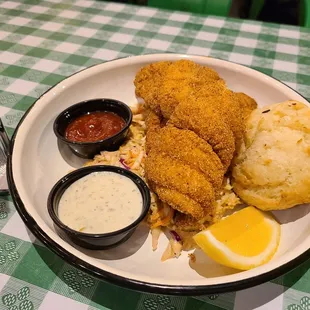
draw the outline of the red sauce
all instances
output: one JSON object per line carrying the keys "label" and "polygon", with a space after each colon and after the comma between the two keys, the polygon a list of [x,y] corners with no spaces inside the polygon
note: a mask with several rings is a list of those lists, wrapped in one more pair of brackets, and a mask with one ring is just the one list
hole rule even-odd
{"label": "red sauce", "polygon": [[65,133],[65,137],[69,140],[75,142],[94,142],[102,140],[111,137],[117,133],[125,126],[125,122],[123,118],[114,113],[110,112],[91,112],[93,113],[86,114],[75,119],[70,123],[66,129]]}

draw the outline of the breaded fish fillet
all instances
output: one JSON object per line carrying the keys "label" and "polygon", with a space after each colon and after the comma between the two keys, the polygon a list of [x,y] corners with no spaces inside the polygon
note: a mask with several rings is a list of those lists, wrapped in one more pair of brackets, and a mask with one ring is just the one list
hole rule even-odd
{"label": "breaded fish fillet", "polygon": [[165,62],[160,62],[148,65],[142,68],[137,74],[134,81],[135,87],[135,91],[137,96],[143,98],[147,106],[160,115],[160,110],[159,101],[157,100],[158,92],[162,84],[162,81],[165,75],[168,68],[173,62],[163,61]]}
{"label": "breaded fish fillet", "polygon": [[189,215],[182,213],[177,213],[174,219],[174,224],[176,228],[182,231],[196,231],[203,230],[205,227],[202,222]]}
{"label": "breaded fish fillet", "polygon": [[161,62],[145,66],[137,74],[134,82],[136,87],[136,95],[142,98],[149,110],[146,120],[146,145],[147,157],[145,163],[145,175],[151,188],[161,200],[185,215],[178,220],[180,226],[190,226],[201,225],[196,221],[206,218],[213,218],[215,198],[221,186],[224,176],[230,165],[236,149],[238,149],[242,141],[245,127],[244,120],[256,106],[255,100],[242,93],[235,93],[228,89],[216,71],[187,60],[182,60],[174,62]]}
{"label": "breaded fish fillet", "polygon": [[197,106],[198,104],[212,106],[212,108],[216,110],[216,114],[222,118],[225,123],[229,126],[234,136],[235,140],[235,148],[237,149],[241,142],[243,138],[245,128],[244,115],[241,111],[240,104],[234,93],[229,90],[225,90],[221,95],[213,96],[197,96],[197,99],[195,99]]}
{"label": "breaded fish fillet", "polygon": [[137,74],[134,83],[136,87],[136,95],[144,99],[146,105],[152,109],[156,113],[163,116],[165,118],[169,118],[171,114],[180,101],[187,98],[193,91],[198,90],[204,87],[208,87],[210,95],[214,94],[225,89],[225,83],[219,76],[216,71],[210,68],[201,66],[191,61],[183,60],[175,62],[161,62],[144,66]]}
{"label": "breaded fish fillet", "polygon": [[200,137],[209,143],[222,162],[225,173],[228,168],[232,160],[235,149],[235,139],[229,123],[226,123],[224,119],[212,105],[205,104],[201,99],[197,100],[193,99],[194,100],[187,100],[180,103],[177,107],[169,120],[168,124],[172,124],[177,128],[190,130],[196,133]]}
{"label": "breaded fish fillet", "polygon": [[157,135],[159,131],[165,124],[165,123],[164,119],[163,119],[150,109],[149,109],[145,118],[146,130],[146,152],[148,153],[151,147],[152,143],[154,143],[157,139]]}
{"label": "breaded fish fillet", "polygon": [[241,110],[245,118],[247,118],[253,110],[257,108],[257,104],[255,100],[247,95],[243,93],[234,93],[234,95],[240,107],[240,112]]}
{"label": "breaded fish fillet", "polygon": [[189,130],[178,129],[178,128],[171,126],[166,126],[158,131],[156,139],[149,139],[153,141],[150,146],[150,149],[158,154],[163,154],[190,166],[199,172],[202,172],[216,190],[221,186],[224,174],[224,168],[218,156],[213,151],[212,147],[204,140],[200,138],[193,132]]}
{"label": "breaded fish fillet", "polygon": [[189,214],[196,218],[201,218],[205,215],[204,211],[211,205],[215,198],[214,188],[203,173],[178,160],[154,151],[151,149],[145,161],[145,171],[151,187],[157,194],[161,200],[172,206],[179,211]]}

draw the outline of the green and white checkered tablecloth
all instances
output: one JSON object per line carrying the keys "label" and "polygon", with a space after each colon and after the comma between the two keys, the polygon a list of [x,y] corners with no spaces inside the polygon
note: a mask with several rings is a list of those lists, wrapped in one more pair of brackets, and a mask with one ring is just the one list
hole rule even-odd
{"label": "green and white checkered tablecloth", "polygon": [[[115,58],[136,54],[168,52],[208,55],[248,65],[283,81],[306,97],[310,99],[310,31],[295,27],[180,13],[99,1],[79,0],[29,0],[17,1],[0,1],[0,115],[10,136],[23,114],[40,95],[60,80],[85,67]],[[15,209],[10,197],[0,198],[0,309],[12,310],[111,309],[182,310],[197,309],[236,309],[240,310],[261,309],[310,310],[310,260],[293,271],[269,283],[240,292],[194,298],[146,294],[125,289],[100,281],[68,265],[39,242],[25,227]]]}

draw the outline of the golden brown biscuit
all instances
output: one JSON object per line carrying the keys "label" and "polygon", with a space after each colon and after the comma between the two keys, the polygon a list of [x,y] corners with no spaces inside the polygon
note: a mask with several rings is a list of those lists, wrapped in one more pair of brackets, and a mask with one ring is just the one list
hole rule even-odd
{"label": "golden brown biscuit", "polygon": [[248,119],[245,141],[242,145],[232,170],[234,191],[247,203],[253,205],[263,210],[278,210],[290,208],[298,204],[310,202],[310,108],[304,104],[296,101],[287,101],[281,103],[273,104],[260,109],[253,111]]}

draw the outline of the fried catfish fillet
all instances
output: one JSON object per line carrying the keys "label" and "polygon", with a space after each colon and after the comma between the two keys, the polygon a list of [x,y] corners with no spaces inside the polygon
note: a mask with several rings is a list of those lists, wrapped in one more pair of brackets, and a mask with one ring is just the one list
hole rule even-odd
{"label": "fried catfish fillet", "polygon": [[215,198],[221,186],[224,176],[230,165],[235,153],[242,141],[245,128],[245,119],[256,106],[255,100],[242,93],[235,93],[228,89],[224,81],[215,70],[197,64],[186,59],[174,62],[166,61],[148,65],[142,68],[137,74],[134,82],[137,96],[143,99],[148,110],[146,120],[146,145],[147,157],[145,163],[145,174],[149,185],[162,201],[166,203],[176,210],[186,215],[186,219],[200,220],[213,214]]}
{"label": "fried catfish fillet", "polygon": [[199,91],[204,87],[208,89],[209,95],[214,95],[222,91],[226,88],[225,83],[219,76],[216,71],[210,68],[201,66],[191,61],[183,60],[175,62],[160,62],[143,67],[137,74],[134,83],[136,87],[136,95],[144,99],[146,106],[150,108],[156,113],[168,119],[180,101],[186,98],[194,91]]}

